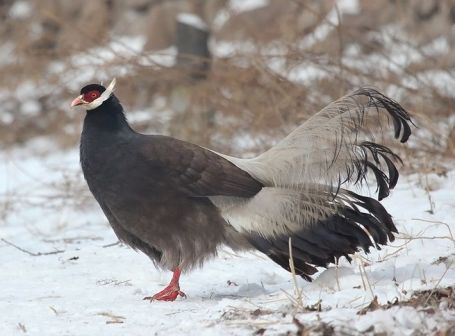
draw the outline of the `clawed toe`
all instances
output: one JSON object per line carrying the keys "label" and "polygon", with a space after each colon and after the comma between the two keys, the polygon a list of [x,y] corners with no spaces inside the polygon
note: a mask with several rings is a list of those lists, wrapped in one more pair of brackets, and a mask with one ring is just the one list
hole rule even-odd
{"label": "clawed toe", "polygon": [[161,291],[152,296],[148,296],[143,298],[143,300],[150,300],[150,302],[157,300],[158,301],[173,301],[179,296],[185,298],[187,297],[185,293],[181,291],[180,290],[179,283],[178,283],[180,275],[181,270],[177,267],[174,271],[173,277],[169,285]]}
{"label": "clawed toe", "polygon": [[179,296],[183,298],[187,298],[186,294],[178,289],[179,288],[167,288],[162,291],[152,296],[148,296],[143,298],[143,300],[150,300],[150,302],[155,301],[173,301]]}

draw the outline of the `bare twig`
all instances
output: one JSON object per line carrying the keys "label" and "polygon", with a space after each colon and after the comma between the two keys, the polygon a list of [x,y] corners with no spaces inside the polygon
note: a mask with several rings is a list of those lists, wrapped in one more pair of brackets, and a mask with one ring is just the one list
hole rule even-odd
{"label": "bare twig", "polygon": [[367,274],[363,261],[359,256],[356,256],[359,261],[359,269],[361,276],[363,285],[365,290],[366,290],[365,282],[367,284],[372,298],[376,297],[375,296],[373,292],[373,290]]}
{"label": "bare twig", "polygon": [[455,243],[453,237],[447,236],[409,236],[401,234],[399,238],[401,239],[416,240],[422,239],[425,240],[431,240],[442,239],[446,239],[450,240]]}
{"label": "bare twig", "polygon": [[103,248],[107,248],[123,244],[119,241],[116,241],[118,242],[107,244],[102,246]]}
{"label": "bare twig", "polygon": [[107,319],[106,324],[119,324],[124,323],[125,317],[108,312],[101,312],[96,314],[96,315],[102,316],[110,318],[110,320],[108,320]]}
{"label": "bare twig", "polygon": [[302,289],[298,287],[296,271],[295,272],[295,267],[293,259],[292,248],[292,239],[290,236],[288,241],[289,247],[289,265],[291,270],[293,283],[294,287],[295,303],[296,301],[297,305],[294,309],[299,310],[303,309]]}
{"label": "bare twig", "polygon": [[453,235],[449,224],[441,221],[434,221],[422,219],[416,218],[412,218],[412,220],[426,222],[430,223],[439,224],[446,226],[449,232],[450,236],[453,241],[455,241],[455,240]]}
{"label": "bare twig", "polygon": [[31,252],[12,243],[2,238],[0,240],[6,244],[15,248],[22,252],[34,257],[38,256],[42,256],[49,255],[57,254],[65,252],[65,250],[57,250],[49,252],[36,252],[38,253]]}
{"label": "bare twig", "polygon": [[446,269],[430,293],[424,303],[424,307],[425,306],[433,294],[437,289],[440,283],[452,265],[454,263],[452,262],[448,265],[447,265]]}
{"label": "bare twig", "polygon": [[26,329],[25,325],[19,322],[17,326],[19,330],[23,332],[23,333],[27,333],[27,329]]}
{"label": "bare twig", "polygon": [[49,305],[49,309],[51,309],[54,313],[57,317],[59,314],[59,313],[54,307],[50,306]]}
{"label": "bare twig", "polygon": [[337,259],[335,266],[336,275],[335,279],[336,277],[337,290],[340,291],[341,291],[341,288],[339,278],[339,266],[338,261]]}

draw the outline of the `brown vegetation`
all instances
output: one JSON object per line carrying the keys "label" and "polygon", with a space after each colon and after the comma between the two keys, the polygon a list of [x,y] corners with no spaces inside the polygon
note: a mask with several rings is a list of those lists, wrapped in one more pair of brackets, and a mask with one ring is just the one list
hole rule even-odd
{"label": "brown vegetation", "polygon": [[[69,100],[84,82],[106,80],[114,75],[118,77],[118,92],[127,110],[147,110],[151,115],[134,124],[141,131],[166,133],[221,150],[253,153],[263,149],[331,101],[358,86],[367,85],[377,87],[398,100],[415,116],[420,134],[410,152],[403,154],[412,157],[453,157],[453,121],[449,120],[455,105],[454,89],[455,77],[454,33],[455,5],[454,1],[392,1],[360,2],[360,11],[353,13],[340,11],[335,1],[310,1],[304,0],[270,1],[268,6],[240,12],[230,9],[227,1],[129,1],[64,2],[53,0],[40,0],[30,4],[32,13],[13,12],[17,2],[7,1],[0,6],[0,15],[5,23],[0,29],[0,36],[5,42],[2,53],[7,59],[0,64],[0,98],[3,108],[0,124],[1,141],[5,145],[14,145],[42,135],[51,136],[63,147],[77,144],[81,115],[68,109]],[[182,12],[193,12],[205,20],[217,45],[228,42],[237,46],[231,54],[215,53],[208,76],[202,80],[191,80],[184,68],[144,64],[151,50],[169,47],[175,42],[175,15]],[[127,57],[112,46],[112,42],[123,45],[120,36],[145,35],[145,51],[132,52]],[[115,55],[99,63],[100,52],[96,47],[102,47]],[[327,33],[311,42],[319,29],[327,29]],[[94,56],[83,64],[76,61],[88,55]]]}

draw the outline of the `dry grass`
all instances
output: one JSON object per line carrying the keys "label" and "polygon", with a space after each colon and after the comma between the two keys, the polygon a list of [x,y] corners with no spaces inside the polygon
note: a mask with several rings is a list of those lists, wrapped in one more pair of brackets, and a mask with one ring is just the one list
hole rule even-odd
{"label": "dry grass", "polygon": [[[265,34],[270,34],[276,24],[282,35],[247,37],[249,48],[240,48],[228,57],[214,57],[208,76],[202,80],[191,80],[186,70],[181,68],[160,66],[144,53],[135,54],[131,51],[129,58],[117,52],[105,37],[94,36],[85,29],[84,22],[69,22],[47,8],[39,10],[39,17],[28,23],[44,22],[64,29],[71,24],[79,42],[63,48],[59,45],[44,47],[31,40],[22,22],[8,21],[8,28],[14,31],[16,61],[1,69],[5,74],[0,80],[0,90],[24,90],[24,83],[29,82],[41,88],[49,84],[49,89],[40,90],[33,99],[39,103],[39,111],[31,116],[21,112],[21,100],[17,94],[9,97],[5,112],[13,115],[14,123],[0,121],[0,135],[3,145],[14,145],[41,135],[50,136],[63,147],[76,146],[82,116],[67,109],[67,103],[76,92],[69,73],[88,72],[93,73],[93,82],[112,75],[119,68],[128,69],[119,79],[118,92],[128,110],[148,109],[159,101],[164,105],[163,112],[169,115],[165,122],[157,123],[151,112],[150,120],[138,122],[136,128],[146,132],[162,132],[228,152],[260,152],[335,98],[358,86],[367,85],[374,86],[396,98],[413,114],[422,136],[416,136],[413,150],[399,149],[406,158],[447,158],[453,155],[450,129],[443,126],[455,106],[455,98],[421,77],[429,71],[440,71],[453,79],[452,63],[445,53],[434,56],[418,36],[425,35],[430,26],[411,22],[422,31],[414,32],[415,39],[408,39],[409,22],[391,14],[380,19],[371,17],[367,28],[363,27],[365,15],[371,15],[371,8],[364,6],[359,14],[344,15],[337,9],[338,19],[325,16],[325,12],[302,1],[289,1],[288,5],[313,14],[317,23],[302,33],[295,14],[284,21],[270,22]],[[116,56],[102,64],[74,65],[72,59],[81,53],[97,55],[93,47],[100,44]],[[309,47],[301,46],[316,28],[323,25],[334,29]],[[397,48],[405,48],[409,55],[418,55],[418,60],[401,63],[391,54]],[[294,79],[295,73],[309,70],[317,72],[320,76]],[[63,73],[48,71],[57,62],[65,69]],[[401,33],[393,34],[385,28],[394,24]],[[445,29],[436,38],[449,34],[450,24]],[[422,169],[421,165],[408,165],[409,170]],[[437,169],[436,160],[426,169]],[[144,66],[144,57],[154,65]],[[415,148],[419,148],[419,154],[415,155]],[[242,45],[243,41],[233,41]],[[354,49],[360,51],[352,55]]]}
{"label": "dry grass", "polygon": [[446,309],[455,309],[455,293],[453,287],[439,288],[436,287],[430,290],[415,291],[409,299],[401,301],[396,298],[396,299],[391,302],[387,302],[386,304],[380,304],[376,295],[368,306],[358,311],[358,315],[365,315],[366,313],[380,309],[386,310],[396,306],[402,307],[409,306],[423,310],[428,313],[433,314],[435,309],[440,309],[441,305]]}

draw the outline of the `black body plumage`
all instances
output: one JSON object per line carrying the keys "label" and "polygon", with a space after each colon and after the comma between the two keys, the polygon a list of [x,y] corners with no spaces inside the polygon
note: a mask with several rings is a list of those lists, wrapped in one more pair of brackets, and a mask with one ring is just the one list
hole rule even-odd
{"label": "black body plumage", "polygon": [[[362,141],[354,146],[352,160],[345,167],[345,180],[340,180],[337,187],[322,187],[318,197],[322,200],[321,207],[329,207],[334,211],[326,216],[322,210],[319,219],[309,222],[298,218],[301,228],[270,235],[260,229],[252,231],[246,223],[244,231],[229,221],[234,220],[232,215],[225,214],[237,206],[245,222],[245,207],[263,190],[277,188],[278,192],[285,187],[268,183],[262,180],[227,157],[198,146],[166,136],[138,134],[129,126],[122,107],[115,95],[111,96],[98,107],[87,112],[81,137],[80,152],[82,170],[89,187],[119,239],[132,247],[145,253],[159,267],[172,270],[178,267],[185,271],[199,265],[207,258],[214,255],[220,245],[224,244],[236,249],[247,249],[254,248],[264,253],[281,266],[289,271],[289,237],[291,242],[296,273],[308,280],[317,271],[316,267],[325,267],[344,255],[350,261],[349,255],[361,248],[368,252],[371,246],[378,247],[392,241],[397,230],[390,215],[378,201],[341,188],[345,182],[361,183],[366,177],[368,171],[372,171],[376,177],[379,200],[388,196],[389,190],[395,187],[399,174],[394,162],[402,162],[389,148],[371,141]],[[367,97],[368,101],[365,106],[386,110],[393,121],[396,138],[405,143],[411,133],[409,114],[397,103],[372,89],[360,89],[348,98],[359,96]],[[84,88],[80,93],[93,89],[104,90],[103,86],[91,85]],[[363,107],[359,111],[359,121],[363,116]],[[302,203],[307,201],[302,193]],[[383,171],[382,162],[388,173]],[[278,214],[276,218],[286,217]],[[289,189],[294,186],[285,184]],[[342,201],[334,202],[339,197]]]}
{"label": "black body plumage", "polygon": [[215,254],[219,245],[223,243],[234,246],[245,245],[244,239],[230,229],[208,197],[212,195],[221,195],[241,197],[252,197],[263,187],[260,183],[225,159],[208,150],[170,137],[138,134],[129,127],[120,104],[115,96],[112,96],[99,107],[87,112],[81,138],[80,153],[82,170],[89,187],[105,214],[119,239],[132,247],[145,253],[159,266],[171,270],[179,265],[184,271],[202,263],[206,258]]}

